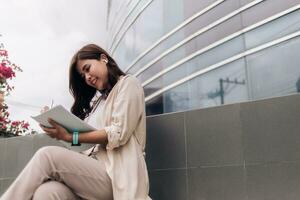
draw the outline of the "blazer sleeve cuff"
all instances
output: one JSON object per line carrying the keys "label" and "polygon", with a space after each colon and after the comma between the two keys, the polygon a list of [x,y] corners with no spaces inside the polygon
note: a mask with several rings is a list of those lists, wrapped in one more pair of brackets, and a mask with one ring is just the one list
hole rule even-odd
{"label": "blazer sleeve cuff", "polygon": [[106,145],[106,149],[109,150],[111,150],[120,146],[121,129],[121,127],[113,125],[105,127],[104,128],[105,132],[106,131],[108,138],[108,144]]}

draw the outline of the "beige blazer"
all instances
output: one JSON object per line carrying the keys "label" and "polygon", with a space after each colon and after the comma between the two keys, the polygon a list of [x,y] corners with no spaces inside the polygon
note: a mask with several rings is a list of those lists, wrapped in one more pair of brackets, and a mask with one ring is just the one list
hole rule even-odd
{"label": "beige blazer", "polygon": [[149,185],[148,174],[144,156],[146,137],[146,121],[145,108],[144,91],[138,79],[130,75],[122,76],[113,88],[106,100],[102,109],[104,115],[96,115],[96,123],[103,125],[105,130],[108,135],[108,143],[106,147],[98,145],[98,151],[96,154],[97,159],[102,160],[105,164],[107,172],[112,182],[114,200],[152,200],[148,195],[149,191]]}

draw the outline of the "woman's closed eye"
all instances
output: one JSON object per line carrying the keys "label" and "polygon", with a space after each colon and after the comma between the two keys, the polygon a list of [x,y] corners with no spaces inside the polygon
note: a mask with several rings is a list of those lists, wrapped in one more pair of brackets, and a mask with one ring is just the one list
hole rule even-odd
{"label": "woman's closed eye", "polygon": [[82,78],[85,78],[85,73],[88,73],[90,69],[90,65],[87,64],[83,66],[83,73],[81,75]]}
{"label": "woman's closed eye", "polygon": [[82,72],[89,72],[90,66],[92,65],[88,64],[86,64],[84,65],[82,70],[84,71]]}

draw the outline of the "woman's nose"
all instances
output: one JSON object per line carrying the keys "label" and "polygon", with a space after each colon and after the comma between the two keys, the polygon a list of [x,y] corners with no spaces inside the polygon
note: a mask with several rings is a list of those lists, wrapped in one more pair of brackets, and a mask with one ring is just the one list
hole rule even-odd
{"label": "woman's nose", "polygon": [[85,78],[87,81],[91,81],[91,75],[88,73],[86,73],[85,76]]}

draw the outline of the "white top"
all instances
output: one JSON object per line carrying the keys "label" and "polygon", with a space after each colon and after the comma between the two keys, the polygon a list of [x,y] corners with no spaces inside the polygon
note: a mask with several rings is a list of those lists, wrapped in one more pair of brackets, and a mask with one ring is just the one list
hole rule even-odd
{"label": "white top", "polygon": [[[103,118],[103,111],[105,103],[105,101],[103,98],[99,103],[98,105],[87,118],[84,119],[85,122],[99,130],[102,129],[103,129],[104,125],[103,120],[98,120],[98,118]],[[82,153],[87,155],[91,153],[91,151],[94,151],[95,153],[96,148],[95,150],[94,146],[90,148],[82,152]],[[101,159],[102,158],[93,156],[94,159],[101,160]],[[98,98],[97,96],[96,100]],[[99,144],[98,144],[99,146],[101,145]]]}
{"label": "white top", "polygon": [[86,117],[84,121],[86,122],[90,125],[98,129],[100,129],[104,127],[104,124],[99,124],[96,119],[100,117],[98,116],[103,116],[103,108],[105,104],[105,100],[103,98],[99,103],[99,105],[95,108],[94,112],[92,112],[87,118]]}

